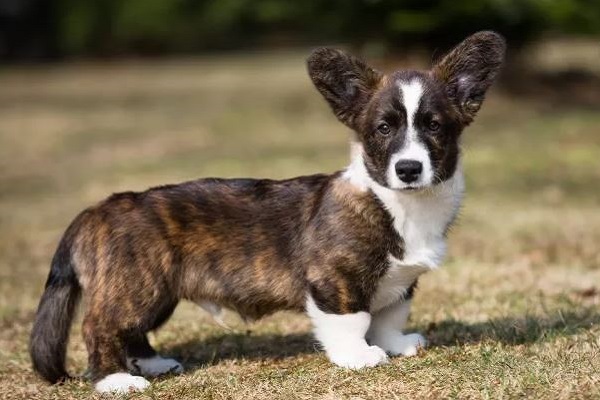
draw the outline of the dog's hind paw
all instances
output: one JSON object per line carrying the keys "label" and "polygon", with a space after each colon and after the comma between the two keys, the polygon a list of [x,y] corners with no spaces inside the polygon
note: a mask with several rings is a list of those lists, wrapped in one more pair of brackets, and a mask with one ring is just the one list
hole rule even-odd
{"label": "dog's hind paw", "polygon": [[128,358],[127,361],[128,368],[133,371],[138,372],[142,375],[145,376],[153,377],[165,374],[179,374],[183,372],[183,366],[174,359],[168,358],[163,358],[157,355],[149,358]]}
{"label": "dog's hind paw", "polygon": [[96,391],[103,393],[110,393],[125,394],[131,391],[142,391],[150,386],[150,382],[140,376],[134,376],[128,373],[121,372],[108,375],[96,383],[95,386]]}

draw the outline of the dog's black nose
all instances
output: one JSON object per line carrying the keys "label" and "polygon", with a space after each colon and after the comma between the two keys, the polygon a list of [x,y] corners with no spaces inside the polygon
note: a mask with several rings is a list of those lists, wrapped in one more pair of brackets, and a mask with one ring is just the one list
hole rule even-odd
{"label": "dog's black nose", "polygon": [[414,160],[401,160],[395,164],[395,169],[399,179],[406,183],[411,183],[418,180],[423,168],[421,162]]}

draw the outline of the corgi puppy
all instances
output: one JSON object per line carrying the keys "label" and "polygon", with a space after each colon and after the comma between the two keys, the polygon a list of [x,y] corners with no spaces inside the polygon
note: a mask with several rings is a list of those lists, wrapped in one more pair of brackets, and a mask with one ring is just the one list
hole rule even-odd
{"label": "corgi puppy", "polygon": [[350,165],[343,171],[282,180],[256,179],[204,179],[153,188],[146,191],[115,194],[78,215],[65,232],[54,256],[31,334],[30,351],[34,369],[51,384],[66,379],[65,356],[71,321],[79,298],[86,303],[82,330],[89,357],[89,372],[98,392],[124,392],[144,389],[150,384],[144,377],[184,371],[176,360],[159,357],[145,335],[167,321],[180,300],[189,300],[216,314],[224,307],[235,311],[244,317],[256,319],[279,310],[305,311],[311,319],[316,337],[332,364],[354,369],[379,365],[396,355],[412,356],[427,343],[421,335],[404,333],[413,293],[420,275],[439,266],[446,251],[445,237],[459,210],[464,189],[460,147],[461,131],[473,121],[503,62],[506,42],[499,34],[483,30],[467,38],[427,71],[398,71],[385,75],[345,52],[328,48],[316,49],[308,59],[308,74],[339,120],[353,131]]}

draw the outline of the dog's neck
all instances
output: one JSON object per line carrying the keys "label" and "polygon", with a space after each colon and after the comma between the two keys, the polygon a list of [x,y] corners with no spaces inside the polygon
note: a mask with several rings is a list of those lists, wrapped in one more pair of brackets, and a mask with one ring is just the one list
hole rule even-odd
{"label": "dog's neck", "polygon": [[[430,268],[434,268],[441,262],[445,252],[445,245],[439,244],[444,241],[446,232],[458,213],[464,193],[464,178],[460,161],[452,178],[424,190],[405,192],[387,188],[374,181],[370,176],[365,166],[363,158],[363,149],[360,143],[353,142],[351,149],[351,162],[341,177],[347,180],[360,190],[373,192],[393,218],[395,229],[403,239],[405,247],[403,262],[412,265],[420,265]],[[425,249],[443,247],[437,250],[426,260],[420,257]]]}

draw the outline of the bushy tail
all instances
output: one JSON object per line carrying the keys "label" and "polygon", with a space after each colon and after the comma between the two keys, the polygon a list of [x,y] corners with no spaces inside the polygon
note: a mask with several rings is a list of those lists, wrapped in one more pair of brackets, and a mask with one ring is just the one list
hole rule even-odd
{"label": "bushy tail", "polygon": [[65,358],[71,323],[80,295],[81,289],[72,265],[71,254],[71,240],[64,236],[53,258],[49,275],[45,286],[45,290],[40,301],[31,334],[29,350],[34,369],[37,373],[51,383],[61,382],[69,377],[65,369]]}

